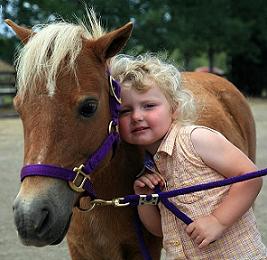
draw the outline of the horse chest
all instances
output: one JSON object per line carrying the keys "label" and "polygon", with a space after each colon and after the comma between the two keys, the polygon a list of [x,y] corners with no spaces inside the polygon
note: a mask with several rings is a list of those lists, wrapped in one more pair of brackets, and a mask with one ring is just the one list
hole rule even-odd
{"label": "horse chest", "polygon": [[134,252],[139,250],[136,247],[135,234],[130,221],[124,221],[131,218],[131,216],[125,216],[130,210],[109,208],[98,208],[88,213],[79,212],[75,210],[70,228],[68,234],[68,242],[76,245],[85,257],[85,259],[103,259],[123,259],[124,251],[127,251],[129,255],[132,247]]}

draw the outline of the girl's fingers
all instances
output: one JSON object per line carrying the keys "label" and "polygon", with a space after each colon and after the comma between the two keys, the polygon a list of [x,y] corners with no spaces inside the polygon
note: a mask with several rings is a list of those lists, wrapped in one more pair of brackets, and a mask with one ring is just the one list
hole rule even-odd
{"label": "girl's fingers", "polygon": [[157,175],[149,174],[147,174],[141,177],[143,182],[150,188],[153,189],[155,188],[155,185],[158,185],[160,180],[158,179]]}
{"label": "girl's fingers", "polygon": [[199,244],[198,248],[200,248],[200,249],[205,247],[210,244],[210,241],[206,239],[205,239]]}
{"label": "girl's fingers", "polygon": [[152,182],[155,186],[156,185],[158,184],[160,180],[158,176],[154,174],[147,174],[143,176],[147,178],[150,180],[151,184]]}
{"label": "girl's fingers", "polygon": [[199,238],[199,235],[197,231],[195,229],[191,234],[191,236],[190,234],[191,239],[195,240],[198,236]]}
{"label": "girl's fingers", "polygon": [[143,188],[145,186],[146,186],[151,189],[154,189],[156,185],[161,185],[159,186],[165,187],[165,183],[163,177],[162,178],[159,174],[151,173],[147,173],[138,178],[135,182],[134,186],[137,187],[137,186]]}
{"label": "girl's fingers", "polygon": [[159,185],[164,188],[165,186],[166,188],[166,182],[162,180],[160,180]]}
{"label": "girl's fingers", "polygon": [[193,231],[194,231],[195,227],[194,228],[194,223],[189,224],[186,228],[186,233],[190,236]]}
{"label": "girl's fingers", "polygon": [[194,240],[196,244],[200,245],[204,240],[203,239],[201,236],[197,236]]}
{"label": "girl's fingers", "polygon": [[139,178],[141,179],[138,179],[151,189],[155,189],[153,188],[155,187],[153,181],[150,179],[152,178],[150,178],[145,175]]}
{"label": "girl's fingers", "polygon": [[152,178],[151,179],[154,185],[160,185],[162,187],[166,187],[166,182],[164,178],[159,174],[155,173],[154,173],[149,175],[152,175],[148,177]]}
{"label": "girl's fingers", "polygon": [[144,187],[145,185],[142,181],[138,180],[136,180],[134,184],[135,187]]}
{"label": "girl's fingers", "polygon": [[200,236],[198,231],[196,230],[194,224],[193,226],[193,222],[191,226],[191,224],[187,226],[186,231],[188,235],[189,235],[192,240],[193,240],[198,244],[202,241],[201,236]]}

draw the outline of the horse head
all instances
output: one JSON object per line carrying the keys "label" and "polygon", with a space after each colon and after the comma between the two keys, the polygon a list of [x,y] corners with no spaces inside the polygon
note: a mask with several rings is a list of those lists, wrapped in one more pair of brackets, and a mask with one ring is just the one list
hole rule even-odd
{"label": "horse head", "polygon": [[[118,52],[126,43],[132,31],[132,24],[129,23],[118,29],[107,33],[103,31],[93,14],[91,21],[91,32],[82,24],[76,25],[63,22],[47,25],[36,32],[18,25],[7,19],[7,24],[13,29],[24,45],[19,54],[17,61],[18,92],[14,100],[14,105],[22,120],[24,132],[24,165],[50,165],[71,170],[75,167],[80,165],[99,148],[108,134],[107,129],[111,118],[109,101],[109,83],[108,60]],[[28,176],[24,178],[13,206],[16,226],[21,240],[26,245],[42,246],[60,243],[68,230],[73,208],[81,195],[72,190],[66,181],[43,176]],[[112,150],[106,156],[92,176],[92,183],[96,179],[97,173],[109,163],[112,157]]]}

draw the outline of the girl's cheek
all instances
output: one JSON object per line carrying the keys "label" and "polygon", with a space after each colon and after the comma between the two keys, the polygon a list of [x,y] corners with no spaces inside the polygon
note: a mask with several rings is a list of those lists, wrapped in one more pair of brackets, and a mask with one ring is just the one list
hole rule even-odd
{"label": "girl's cheek", "polygon": [[127,142],[128,142],[129,134],[125,129],[120,129],[119,132],[121,139]]}
{"label": "girl's cheek", "polygon": [[122,138],[127,137],[129,133],[127,132],[129,132],[126,122],[127,124],[126,120],[120,119],[119,122],[119,132]]}
{"label": "girl's cheek", "polygon": [[119,128],[120,130],[123,129],[126,123],[125,118],[124,120],[121,116],[119,119]]}

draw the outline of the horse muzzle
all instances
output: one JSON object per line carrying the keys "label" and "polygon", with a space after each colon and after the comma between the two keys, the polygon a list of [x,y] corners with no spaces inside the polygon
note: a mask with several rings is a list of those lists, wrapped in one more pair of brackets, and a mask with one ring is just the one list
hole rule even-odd
{"label": "horse muzzle", "polygon": [[68,230],[72,214],[73,198],[70,196],[68,201],[65,196],[63,201],[56,196],[52,196],[56,193],[50,191],[45,194],[30,196],[23,196],[19,193],[13,204],[14,219],[20,240],[24,245],[41,247],[43,246],[59,244],[64,238]]}

